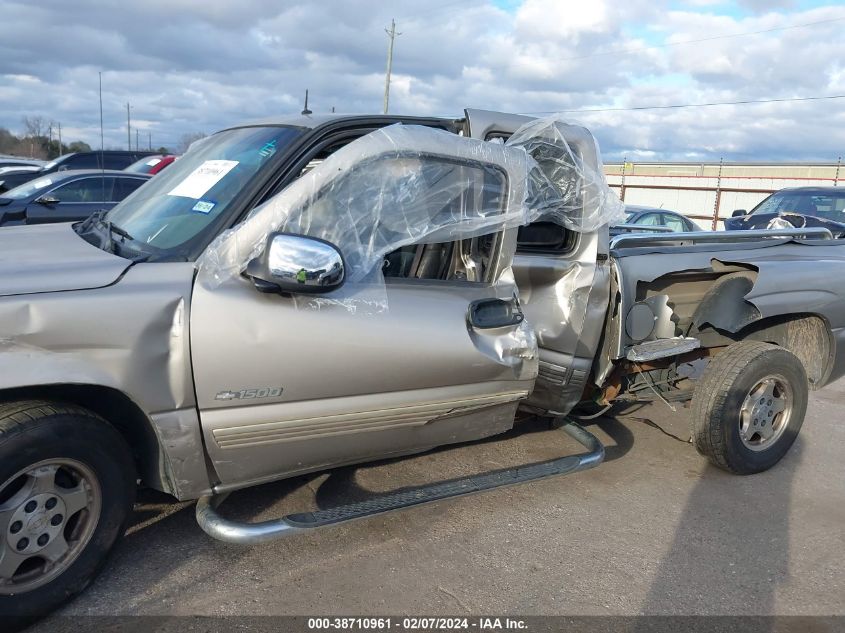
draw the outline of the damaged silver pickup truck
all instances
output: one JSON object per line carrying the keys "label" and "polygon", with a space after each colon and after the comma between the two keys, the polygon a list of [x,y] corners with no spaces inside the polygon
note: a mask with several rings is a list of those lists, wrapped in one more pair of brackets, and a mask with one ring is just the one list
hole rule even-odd
{"label": "damaged silver pickup truck", "polygon": [[[455,120],[393,117],[300,117],[229,128],[197,143],[180,161],[111,210],[80,223],[1,229],[0,238],[0,614],[40,615],[86,587],[127,525],[138,483],[186,500],[197,499],[197,522],[211,536],[235,543],[255,543],[432,501],[589,468],[602,462],[603,447],[590,433],[564,418],[577,404],[604,407],[618,400],[654,397],[670,402],[692,401],[691,430],[696,448],[716,465],[741,475],[770,468],[786,453],[801,427],[810,389],[845,374],[845,305],[841,286],[845,249],[824,230],[630,235],[609,239],[607,225],[622,218],[622,206],[605,184],[596,144],[587,129],[562,123],[472,110]],[[386,494],[367,501],[250,524],[229,521],[217,509],[229,491],[281,478],[487,437],[511,429],[518,408],[562,421],[561,429],[586,447],[582,454]]]}

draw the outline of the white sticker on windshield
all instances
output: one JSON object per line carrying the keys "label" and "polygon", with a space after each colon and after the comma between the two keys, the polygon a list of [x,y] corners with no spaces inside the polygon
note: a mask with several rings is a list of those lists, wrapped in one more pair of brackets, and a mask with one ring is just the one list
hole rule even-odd
{"label": "white sticker on windshield", "polygon": [[41,189],[53,183],[49,178],[44,178],[36,181],[32,184],[34,189]]}
{"label": "white sticker on windshield", "polygon": [[238,161],[224,160],[208,160],[191,172],[184,180],[168,193],[168,195],[199,199],[239,163]]}

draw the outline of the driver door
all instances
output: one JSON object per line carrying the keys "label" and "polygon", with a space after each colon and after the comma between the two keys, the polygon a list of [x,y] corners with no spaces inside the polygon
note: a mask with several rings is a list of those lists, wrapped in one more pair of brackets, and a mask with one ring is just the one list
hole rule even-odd
{"label": "driver door", "polygon": [[[531,392],[537,373],[537,349],[531,329],[523,320],[509,269],[515,248],[516,228],[443,243],[428,243],[423,235],[414,243],[405,242],[383,257],[387,310],[369,310],[353,301],[371,294],[371,285],[348,282],[342,290],[346,303],[311,309],[303,297],[259,292],[251,280],[238,275],[213,286],[196,282],[191,307],[191,344],[198,406],[207,450],[219,477],[218,491],[333,466],[422,451],[435,446],[485,437],[511,429],[517,404]],[[464,202],[442,194],[445,180],[459,175],[462,190],[482,195],[525,174],[509,173],[506,167],[448,152],[448,147],[421,155],[415,146],[401,147],[393,143],[386,155],[365,158],[344,168],[361,180],[367,169],[384,183],[401,157],[411,155],[435,177],[391,199],[391,187],[363,188],[352,198],[359,209],[394,208],[398,214],[409,204],[429,210],[432,225],[448,214],[443,207]],[[316,183],[306,203],[332,212],[341,184],[321,185],[320,178],[340,178],[321,165],[307,176]],[[357,223],[362,233],[384,231],[386,222],[361,213]],[[496,328],[496,313],[504,307],[516,318]],[[357,260],[352,252],[343,254],[347,263]],[[364,222],[382,222],[378,227],[360,227]],[[491,184],[491,173],[504,181]],[[309,236],[332,237],[330,231]],[[455,143],[470,143],[455,135]]]}

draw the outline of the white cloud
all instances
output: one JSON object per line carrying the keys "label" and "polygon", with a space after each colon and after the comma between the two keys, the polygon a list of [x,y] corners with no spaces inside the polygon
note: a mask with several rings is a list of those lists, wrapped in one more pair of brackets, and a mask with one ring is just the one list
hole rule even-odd
{"label": "white cloud", "polygon": [[580,0],[525,0],[516,13],[515,27],[518,34],[527,39],[537,38],[546,39],[575,39],[587,32],[605,32],[612,27],[606,0],[594,0],[587,2]]}

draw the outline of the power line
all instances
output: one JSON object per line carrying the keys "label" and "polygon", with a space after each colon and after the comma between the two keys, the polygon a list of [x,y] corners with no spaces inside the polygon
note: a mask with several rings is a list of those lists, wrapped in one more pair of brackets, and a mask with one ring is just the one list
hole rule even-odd
{"label": "power line", "polygon": [[[557,58],[556,61],[574,61],[596,57],[633,53],[640,53],[647,50],[672,47],[717,40],[735,38],[810,27],[838,22],[845,21],[845,16],[810,22],[737,33],[718,35],[680,41],[649,45],[641,48],[618,48],[605,51],[563,58]],[[456,6],[465,5],[465,0],[459,0],[455,2],[447,2],[442,5],[435,6],[424,12],[407,14],[400,16],[406,19],[412,19],[426,17],[431,17],[447,9],[451,10]]]}
{"label": "power line", "polygon": [[675,109],[697,107],[704,107],[728,105],[737,105],[771,103],[788,102],[796,102],[828,100],[845,98],[845,93],[840,95],[818,96],[787,98],[782,98],[751,100],[745,100],[725,102],[714,102],[690,104],[681,104],[604,108],[559,110],[528,112],[522,113],[536,115],[562,113],[580,113],[647,110],[660,109]]}

